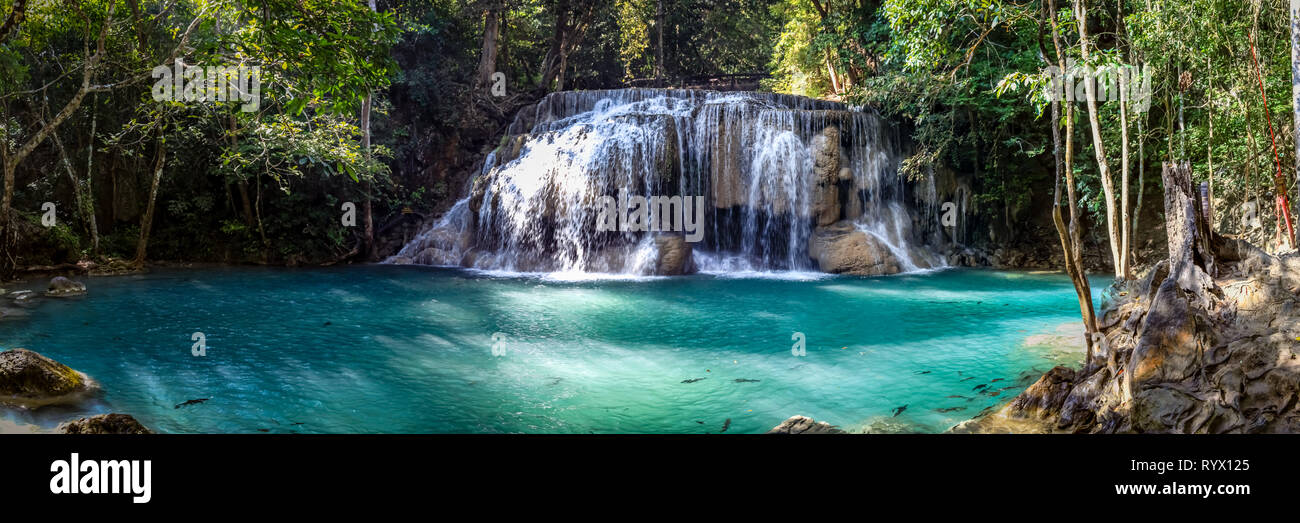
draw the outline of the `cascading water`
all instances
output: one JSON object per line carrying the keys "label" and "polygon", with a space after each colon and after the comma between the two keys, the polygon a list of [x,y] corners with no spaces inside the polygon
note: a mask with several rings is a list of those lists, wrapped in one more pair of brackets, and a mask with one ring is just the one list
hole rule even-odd
{"label": "cascading water", "polygon": [[[907,198],[908,188],[897,172],[900,145],[895,132],[871,112],[852,109],[842,104],[787,95],[686,90],[628,89],[555,93],[521,111],[472,184],[470,194],[387,262],[455,266],[519,272],[564,272],[634,274],[676,274],[692,271],[810,271],[888,273],[934,267],[943,262],[926,248]],[[648,220],[636,220],[637,197],[682,197],[678,207],[641,202]],[[609,230],[605,202],[615,201],[624,227]]]}

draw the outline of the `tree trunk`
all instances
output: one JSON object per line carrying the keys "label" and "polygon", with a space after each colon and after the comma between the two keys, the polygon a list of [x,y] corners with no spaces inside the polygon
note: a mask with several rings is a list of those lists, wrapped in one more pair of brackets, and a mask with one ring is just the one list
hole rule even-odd
{"label": "tree trunk", "polygon": [[657,40],[656,63],[655,71],[656,79],[662,80],[665,74],[664,61],[664,45],[663,38],[664,12],[663,0],[658,0],[657,4],[656,21]]}
{"label": "tree trunk", "polygon": [[[1296,136],[1300,137],[1300,0],[1290,0],[1290,23],[1292,42],[1291,55],[1293,90],[1293,120],[1296,131]],[[1300,178],[1300,139],[1295,140],[1296,162],[1295,176]]]}
{"label": "tree trunk", "polygon": [[[1133,241],[1136,242],[1139,229],[1139,225],[1144,196],[1144,174],[1145,166],[1144,143],[1144,121],[1148,113],[1144,113],[1137,119],[1138,137],[1137,141],[1138,149],[1138,192],[1133,215],[1132,226],[1130,230],[1130,234]],[[1136,251],[1136,246],[1132,248]],[[1134,255],[1130,252],[1130,256]]]}
{"label": "tree trunk", "polygon": [[555,17],[556,16],[551,45],[544,60],[543,65],[540,86],[545,89],[549,89],[556,76],[566,28],[568,24],[569,6],[569,0],[559,0],[556,7]]}
{"label": "tree trunk", "polygon": [[100,239],[97,224],[97,217],[94,202],[94,161],[97,121],[98,93],[92,100],[91,110],[92,114],[92,124],[90,130],[90,137],[87,156],[87,170],[85,180],[85,210],[92,240],[92,256],[98,256]]}
{"label": "tree trunk", "polygon": [[92,236],[92,245],[97,245],[98,237],[94,214],[93,205],[89,200],[92,196],[87,194],[86,189],[76,175],[66,150],[58,134],[54,132],[51,136],[60,154],[61,160],[73,189],[74,199],[77,210],[83,221],[86,232]]}
{"label": "tree trunk", "polygon": [[[1073,137],[1074,133],[1073,104],[1068,97],[1065,104],[1065,133],[1064,162],[1061,158],[1060,115],[1060,101],[1053,101],[1052,106],[1053,119],[1052,123],[1056,181],[1055,185],[1053,219],[1063,251],[1065,269],[1075,289],[1085,333],[1086,353],[1084,367],[1085,371],[1093,363],[1095,336],[1098,331],[1090,287],[1082,261],[1081,252],[1081,230],[1078,221],[1078,206],[1073,169]],[[1049,0],[1046,16],[1051,22],[1053,46],[1059,70],[1065,72],[1066,64],[1060,40],[1059,27],[1056,21],[1056,0]],[[1065,177],[1069,219],[1068,229],[1060,210],[1060,189],[1062,172]],[[1044,57],[1047,50],[1043,49]]]}
{"label": "tree trunk", "polygon": [[157,141],[157,158],[154,170],[146,211],[141,219],[140,232],[135,257],[132,263],[137,268],[142,267],[146,258],[147,246],[155,210],[156,198],[165,163],[166,153],[165,143],[160,135]]}
{"label": "tree trunk", "polygon": [[[367,177],[364,186],[363,219],[365,244],[364,259],[368,261],[372,258],[374,251],[374,235],[372,181]],[[367,93],[361,108],[362,144],[366,155],[367,167],[372,159],[371,148],[371,118],[373,98],[372,93]],[[487,77],[482,86],[486,87],[491,80],[491,76],[495,70],[496,50],[496,35],[499,31],[496,17],[494,11],[489,14],[493,21],[492,25],[491,56],[490,62],[480,62],[480,75],[482,75],[484,66],[488,68]],[[485,35],[484,47],[484,58],[487,59],[488,47],[488,40]],[[376,11],[376,0],[369,0],[369,6],[372,11]]]}
{"label": "tree trunk", "polygon": [[1132,279],[1132,274],[1130,263],[1131,221],[1129,198],[1130,174],[1130,152],[1128,126],[1129,82],[1127,77],[1128,71],[1123,69],[1119,74],[1120,106],[1121,145],[1121,190],[1120,207],[1121,211],[1120,240],[1120,266],[1116,272],[1126,279]]}
{"label": "tree trunk", "polygon": [[[363,253],[366,260],[370,259],[374,251],[374,234],[372,196],[372,182],[367,178],[363,185],[364,196],[363,207],[364,245]],[[362,137],[362,143],[368,162],[371,156],[371,140],[370,123],[372,98],[369,93],[363,101],[361,111]]]}
{"label": "tree trunk", "polygon": [[[1096,97],[1096,87],[1091,77],[1084,81],[1087,107],[1092,139],[1104,195],[1107,220],[1107,229],[1115,277],[1124,278],[1120,253],[1121,241],[1118,226],[1113,183],[1100,129]],[[1077,18],[1082,60],[1086,63],[1089,58],[1087,23],[1087,13],[1084,0],[1075,0],[1075,10]]]}
{"label": "tree trunk", "polygon": [[[491,84],[493,75],[496,71],[496,64],[500,32],[500,3],[494,2],[485,9],[483,41],[478,68],[477,82],[480,89],[487,87]],[[372,9],[375,7],[371,2]]]}

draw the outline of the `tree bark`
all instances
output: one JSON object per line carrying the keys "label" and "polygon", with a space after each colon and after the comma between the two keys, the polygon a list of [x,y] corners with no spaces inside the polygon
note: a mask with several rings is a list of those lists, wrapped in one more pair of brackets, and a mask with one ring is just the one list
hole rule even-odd
{"label": "tree bark", "polygon": [[[1296,132],[1295,136],[1300,137],[1300,0],[1290,0],[1290,23],[1292,44],[1291,49],[1291,57],[1293,90],[1293,120]],[[1300,179],[1300,138],[1295,140],[1296,161],[1295,176]]]}
{"label": "tree bark", "polygon": [[[1120,278],[1127,277],[1122,271],[1122,264],[1120,252],[1121,242],[1117,219],[1113,182],[1103,140],[1101,133],[1097,107],[1095,83],[1089,78],[1084,81],[1086,97],[1086,103],[1091,130],[1091,135],[1103,190],[1107,220],[1107,229],[1115,277]],[[1080,39],[1081,55],[1085,64],[1089,59],[1086,1],[1082,0],[1075,0],[1075,11]]]}
{"label": "tree bark", "polygon": [[76,175],[66,150],[58,134],[54,132],[51,136],[60,154],[61,159],[73,189],[75,203],[78,213],[83,220],[86,231],[92,236],[92,245],[97,248],[98,236],[93,204],[92,195],[87,194],[86,188]]}
{"label": "tree bark", "polygon": [[555,12],[555,20],[551,45],[543,62],[541,80],[539,86],[548,90],[556,76],[556,64],[558,64],[568,22],[569,10],[569,0],[559,0]]}
{"label": "tree bark", "polygon": [[657,40],[656,63],[655,74],[657,80],[662,80],[665,74],[664,61],[664,44],[663,40],[664,10],[663,0],[658,0],[657,4],[656,21]]}
{"label": "tree bark", "polygon": [[132,263],[137,268],[142,267],[146,258],[147,247],[156,205],[156,198],[166,159],[166,147],[160,131],[157,143],[157,156],[146,210],[141,219],[140,232],[135,257]]}
{"label": "tree bark", "polygon": [[[375,251],[374,236],[372,181],[367,177],[364,186],[363,217],[365,245],[363,257],[367,260],[371,259]],[[367,168],[372,159],[371,142],[371,118],[373,98],[373,94],[368,92],[362,103],[361,114],[362,144],[367,158]],[[496,48],[494,35],[491,53],[491,62],[485,65],[491,70],[495,72]],[[372,11],[376,11],[376,0],[369,0],[369,6]],[[490,83],[491,72],[489,72],[486,80]],[[486,36],[484,46],[488,43]],[[481,69],[485,64],[480,64]],[[497,32],[495,27],[493,33]]]}
{"label": "tree bark", "polygon": [[1126,279],[1132,279],[1132,273],[1130,263],[1131,221],[1129,196],[1130,176],[1130,154],[1128,126],[1129,83],[1127,70],[1122,70],[1119,76],[1120,105],[1121,147],[1121,196],[1120,201],[1121,217],[1120,234],[1121,238],[1119,254],[1121,266],[1116,271]]}
{"label": "tree bark", "polygon": [[[1055,164],[1055,183],[1053,219],[1063,251],[1065,269],[1074,286],[1084,326],[1086,347],[1085,370],[1093,363],[1095,336],[1098,331],[1090,287],[1082,261],[1081,252],[1081,231],[1078,221],[1078,207],[1073,170],[1073,138],[1074,132],[1073,103],[1066,97],[1065,117],[1064,158],[1062,163],[1060,128],[1060,100],[1052,102],[1053,149]],[[1066,65],[1055,15],[1057,11],[1055,0],[1048,1],[1046,17],[1051,21],[1052,39],[1058,70],[1065,73]],[[1061,181],[1064,172],[1069,214],[1068,229],[1060,209]],[[1046,50],[1042,49],[1044,57],[1048,56]]]}
{"label": "tree bark", "polygon": [[494,1],[485,9],[484,18],[484,32],[477,77],[478,89],[484,89],[492,83],[492,76],[496,71],[496,64],[500,33],[500,15],[501,3]]}

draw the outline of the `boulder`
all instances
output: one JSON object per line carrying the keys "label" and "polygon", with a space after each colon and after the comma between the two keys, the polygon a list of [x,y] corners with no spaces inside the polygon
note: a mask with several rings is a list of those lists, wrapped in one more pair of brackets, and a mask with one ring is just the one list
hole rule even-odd
{"label": "boulder", "polygon": [[62,276],[57,276],[52,279],[45,294],[54,297],[72,296],[85,294],[87,288],[84,284]]}
{"label": "boulder", "polygon": [[20,348],[0,352],[0,402],[14,403],[23,406],[38,406],[46,404],[62,402],[93,388],[93,382],[83,374],[60,363],[35,352]]}
{"label": "boulder", "polygon": [[1059,414],[1072,388],[1073,382],[1076,376],[1076,371],[1063,366],[1057,366],[1041,377],[1011,402],[1011,411],[1024,416],[1043,418]]}
{"label": "boulder", "polygon": [[809,240],[809,254],[818,264],[820,270],[824,272],[860,275],[881,275],[901,272],[901,266],[888,247],[873,236],[862,231],[848,221],[841,221],[831,225],[816,228]]}
{"label": "boulder", "polygon": [[808,417],[800,415],[796,415],[786,420],[767,432],[767,434],[846,434],[847,432],[834,426],[824,422],[818,422]]}
{"label": "boulder", "polygon": [[111,413],[82,418],[62,423],[57,428],[58,433],[71,434],[150,434],[154,433],[131,416],[126,414]]}
{"label": "boulder", "polygon": [[655,238],[657,253],[655,269],[655,275],[681,275],[693,273],[696,269],[693,261],[691,244],[685,240],[684,236],[678,235],[660,235]]}

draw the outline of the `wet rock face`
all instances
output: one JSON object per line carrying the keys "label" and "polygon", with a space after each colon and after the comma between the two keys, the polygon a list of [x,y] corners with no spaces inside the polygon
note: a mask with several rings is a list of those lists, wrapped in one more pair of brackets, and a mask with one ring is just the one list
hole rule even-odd
{"label": "wet rock face", "polygon": [[131,416],[126,414],[111,413],[94,416],[61,423],[57,428],[58,432],[66,434],[150,434],[154,433]]}
{"label": "wet rock face", "polygon": [[57,297],[81,295],[86,293],[86,287],[83,283],[77,282],[62,276],[57,276],[51,280],[45,295]]}
{"label": "wet rock face", "polygon": [[766,433],[768,434],[845,434],[847,432],[825,422],[818,422],[806,416],[796,415],[784,421],[780,424]]}
{"label": "wet rock face", "polygon": [[682,235],[659,235],[655,240],[657,251],[657,257],[655,269],[655,275],[683,275],[695,272],[695,265],[692,258],[692,246]]}
{"label": "wet rock face", "polygon": [[[838,128],[831,126],[823,130],[822,135],[813,140],[814,156],[814,173],[813,212],[817,226],[827,226],[839,220],[841,213],[839,183],[841,176],[840,133]],[[847,177],[851,177],[851,171]]]}
{"label": "wet rock face", "polygon": [[887,246],[872,236],[858,229],[851,222],[841,221],[829,226],[817,228],[810,239],[809,254],[818,264],[819,269],[824,272],[860,275],[883,275],[901,272],[901,265]]}
{"label": "wet rock face", "polygon": [[0,402],[8,402],[23,405],[46,402],[85,391],[89,386],[85,377],[76,371],[62,364],[35,352],[20,348],[0,352]]}

